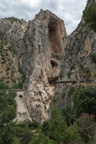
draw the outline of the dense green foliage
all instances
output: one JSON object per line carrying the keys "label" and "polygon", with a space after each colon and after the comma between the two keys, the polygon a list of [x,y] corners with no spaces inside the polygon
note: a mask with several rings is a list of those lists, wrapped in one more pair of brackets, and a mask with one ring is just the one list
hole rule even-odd
{"label": "dense green foliage", "polygon": [[52,144],[50,143],[55,144],[56,142],[56,144],[60,143],[69,144],[74,143],[78,141],[79,143],[80,139],[76,130],[72,125],[70,128],[67,128],[67,126],[64,116],[63,117],[62,112],[55,107],[52,106],[51,109],[52,110],[51,113],[51,119],[47,121],[44,122],[41,127],[41,132],[51,140],[48,144]]}
{"label": "dense green foliage", "polygon": [[25,80],[25,76],[20,66],[19,67],[19,72],[21,75],[21,77],[19,78],[17,83],[15,82],[12,87],[12,88],[19,89],[17,88],[22,89],[23,87],[23,85]]}
{"label": "dense green foliage", "polygon": [[96,53],[92,54],[91,53],[90,58],[93,63],[96,63]]}
{"label": "dense green foliage", "polygon": [[72,72],[70,70],[67,74],[67,77],[70,78],[72,74]]}
{"label": "dense green foliage", "polygon": [[[5,94],[4,95],[4,91],[2,95],[2,93],[0,93],[0,144],[4,144],[7,143],[5,144],[9,143],[10,139],[12,139],[12,135],[10,134],[10,130],[9,130],[10,128],[8,124],[8,123],[16,117],[16,103],[14,99],[16,95],[15,93]],[[5,138],[6,137],[8,138]]]}
{"label": "dense green foliage", "polygon": [[17,88],[22,89],[23,87],[24,79],[22,79],[22,75],[20,79],[19,79],[18,83],[14,83],[12,87],[14,89],[19,89]]}
{"label": "dense green foliage", "polygon": [[[94,138],[94,131],[91,131],[91,129],[95,128],[95,124],[93,120],[89,114],[96,112],[96,100],[95,96],[96,92],[96,88],[80,88],[73,93],[74,96],[74,111],[73,113],[72,107],[68,106],[64,109],[61,111],[55,107],[51,106],[50,120],[43,122],[43,124],[41,125],[37,125],[39,124],[35,121],[31,122],[25,122],[19,123],[17,124],[12,122],[16,115],[16,103],[14,99],[16,95],[15,93],[5,94],[0,94],[0,144],[61,144],[59,143],[66,144],[76,144],[74,143],[83,144],[81,143],[88,144],[95,144]],[[74,121],[74,115],[76,115],[76,117],[80,116],[80,115],[83,111],[87,111],[89,113],[87,118],[81,117],[79,119],[77,118],[75,124]],[[90,139],[86,140],[89,135],[90,135]],[[88,120],[88,118],[90,120],[90,124]],[[85,128],[86,124],[88,124],[87,127],[86,126]],[[71,87],[72,91],[73,92],[73,87],[72,89]],[[80,133],[81,131],[82,129],[82,133]],[[81,126],[84,125],[84,127]],[[86,132],[85,130],[86,127]]]}
{"label": "dense green foliage", "polygon": [[[51,115],[51,119],[45,122],[41,125],[38,126],[38,125],[35,121],[31,122],[26,122],[15,124],[17,123],[13,123],[9,120],[12,120],[15,116],[15,115],[12,117],[9,116],[8,119],[8,121],[6,121],[6,117],[3,117],[2,123],[0,120],[0,144],[38,144],[57,144],[61,142],[62,142],[65,144],[70,144],[71,142],[75,143],[74,142],[80,141],[77,130],[72,126],[69,128],[67,128],[67,123],[66,125],[65,119],[61,112],[61,111],[54,107],[52,107]],[[9,105],[11,105],[13,102],[8,96],[8,99],[6,101],[6,97],[2,102],[5,106],[5,101]],[[5,109],[2,109],[2,113],[5,112]],[[11,115],[15,114],[14,113],[13,110],[10,111],[12,111]],[[9,98],[10,100],[8,101],[10,101],[9,103],[7,102],[8,100]],[[31,131],[34,130],[35,128],[35,131]],[[7,109],[6,112],[8,112]]]}
{"label": "dense green foliage", "polygon": [[4,94],[1,94],[0,92],[0,124],[2,127],[2,123],[6,123],[13,119],[14,117],[15,119],[16,113],[16,103],[14,99],[16,95],[15,93],[7,94],[8,95]]}
{"label": "dense green foliage", "polygon": [[14,99],[16,95],[17,94],[10,92],[12,93],[6,94],[0,94],[0,144],[28,144],[32,139],[33,135],[32,130],[37,128],[38,126],[37,122],[33,121],[34,122],[20,123],[21,124],[12,123],[12,121],[16,116],[16,103]]}
{"label": "dense green foliage", "polygon": [[78,131],[80,136],[84,142],[89,144],[89,142],[93,142],[95,138],[94,139],[96,128],[96,123],[94,121],[94,115],[90,115],[86,113],[82,113],[79,119],[78,118],[75,124],[76,128]]}
{"label": "dense green foliage", "polygon": [[92,28],[96,33],[96,4],[92,4],[92,5],[86,7],[83,13],[84,19],[86,23],[87,23],[90,28]]}
{"label": "dense green foliage", "polygon": [[51,116],[51,120],[47,122],[44,123],[42,127],[42,132],[51,139],[56,141],[56,142],[60,143],[60,141],[64,141],[65,137],[64,138],[65,132],[65,131],[67,127],[65,120],[65,118],[64,118],[59,110],[53,107],[52,109]]}
{"label": "dense green foliage", "polygon": [[70,96],[72,95],[74,91],[74,87],[72,86],[70,86],[68,93],[69,97]]}
{"label": "dense green foliage", "polygon": [[0,80],[0,87],[1,91],[3,89],[9,89],[8,85],[6,85],[6,84],[1,81],[3,80]]}
{"label": "dense green foliage", "polygon": [[76,117],[79,117],[82,113],[82,112],[86,113],[93,114],[96,116],[96,88],[94,87],[95,88],[89,87],[87,88],[81,88],[74,93],[74,112]]}
{"label": "dense green foliage", "polygon": [[3,128],[0,128],[0,144],[28,144],[32,139],[33,133],[32,135],[31,129],[28,129],[30,128],[26,125],[28,124],[24,124],[22,125],[13,123],[9,123],[9,124],[3,126]]}
{"label": "dense green foliage", "polygon": [[65,118],[66,121],[68,126],[70,126],[73,122],[73,118],[74,112],[72,108],[70,107],[72,106],[66,105],[68,106],[64,109],[62,109],[62,113]]}
{"label": "dense green foliage", "polygon": [[56,142],[50,139],[42,133],[40,133],[37,138],[36,136],[30,143],[31,144],[58,144]]}
{"label": "dense green foliage", "polygon": [[3,34],[0,30],[0,40],[3,40],[4,38],[4,32]]}

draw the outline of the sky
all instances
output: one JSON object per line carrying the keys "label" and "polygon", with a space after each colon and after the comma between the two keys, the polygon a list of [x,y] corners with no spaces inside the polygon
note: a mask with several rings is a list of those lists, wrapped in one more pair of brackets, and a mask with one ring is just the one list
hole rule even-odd
{"label": "sky", "polygon": [[51,11],[57,15],[57,16],[63,20],[64,20],[65,26],[68,34],[75,30],[75,29],[78,25],[81,19],[82,15],[82,13],[86,5],[87,1],[88,0],[0,0],[0,18],[11,17],[13,16],[20,19],[22,18],[26,20],[26,21],[31,20],[35,17],[35,16],[40,10],[41,9],[45,10],[47,9]]}

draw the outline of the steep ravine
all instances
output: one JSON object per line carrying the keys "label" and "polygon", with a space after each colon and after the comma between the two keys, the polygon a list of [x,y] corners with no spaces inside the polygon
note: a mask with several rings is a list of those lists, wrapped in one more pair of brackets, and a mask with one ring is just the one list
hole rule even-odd
{"label": "steep ravine", "polygon": [[[18,107],[17,108],[17,116],[16,120],[19,121],[26,120],[27,116],[36,121],[41,123],[49,118],[49,111],[50,103],[52,102],[61,109],[69,105],[73,106],[72,95],[73,90],[77,90],[80,85],[82,85],[86,87],[90,84],[94,86],[96,82],[95,78],[96,74],[96,65],[92,62],[90,58],[90,54],[96,53],[96,34],[91,30],[87,26],[82,18],[81,22],[73,33],[68,37],[66,31],[63,21],[50,11],[46,10],[47,11],[40,10],[39,14],[37,14],[33,20],[28,22],[14,18],[15,17],[2,19],[0,21],[0,27],[1,35],[3,32],[4,38],[2,41],[0,36],[1,50],[4,58],[0,57],[2,61],[5,57],[6,62],[2,65],[1,63],[0,65],[3,69],[2,72],[1,77],[9,78],[2,81],[7,83],[10,77],[9,86],[11,86],[19,82],[22,77],[22,75],[19,70],[21,67],[25,80],[23,86],[24,94],[22,99],[19,98],[19,95],[17,95],[16,99]],[[22,113],[26,113],[25,117],[23,117]],[[3,43],[3,49],[1,48]],[[11,72],[12,78],[10,75]],[[18,110],[21,109],[21,111]]]}
{"label": "steep ravine", "polygon": [[[96,54],[96,33],[95,33],[88,27],[84,21],[83,17],[80,23],[76,29],[68,38],[68,42],[66,48],[65,48],[63,65],[61,68],[60,75],[56,85],[55,93],[53,98],[53,102],[58,108],[63,109],[67,107],[68,105],[72,107],[73,105],[73,98],[72,93],[80,87],[86,87],[95,86],[96,84],[96,65],[92,60],[92,55]],[[88,1],[87,5],[89,5],[92,3],[96,2],[95,0],[91,0],[93,1]]]}

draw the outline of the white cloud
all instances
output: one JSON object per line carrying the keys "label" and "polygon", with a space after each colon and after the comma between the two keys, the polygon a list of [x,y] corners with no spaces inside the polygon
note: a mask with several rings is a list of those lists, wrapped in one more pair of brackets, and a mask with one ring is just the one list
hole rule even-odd
{"label": "white cloud", "polygon": [[14,16],[15,17],[19,18],[23,18],[28,21],[30,19],[32,20],[36,14],[40,11],[41,8],[45,10],[47,9],[50,10],[62,19],[63,19],[66,26],[66,28],[69,35],[77,26],[81,19],[82,15],[82,11],[83,11],[86,4],[87,0],[82,0],[78,1],[76,0],[0,0],[0,16],[1,18]]}

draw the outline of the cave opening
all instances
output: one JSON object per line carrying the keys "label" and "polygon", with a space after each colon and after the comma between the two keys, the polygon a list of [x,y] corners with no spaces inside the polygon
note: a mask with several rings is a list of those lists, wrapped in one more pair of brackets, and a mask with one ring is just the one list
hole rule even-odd
{"label": "cave opening", "polygon": [[56,84],[56,82],[58,79],[57,75],[56,77],[52,77],[48,78],[48,80],[49,84],[55,86]]}
{"label": "cave opening", "polygon": [[51,65],[53,68],[58,66],[58,65],[55,61],[51,60]]}
{"label": "cave opening", "polygon": [[62,53],[62,49],[60,41],[60,37],[58,27],[58,21],[55,19],[51,19],[49,20],[48,29],[48,36],[50,47],[51,54],[55,54],[60,55]]}

